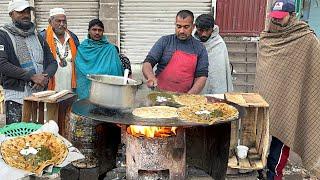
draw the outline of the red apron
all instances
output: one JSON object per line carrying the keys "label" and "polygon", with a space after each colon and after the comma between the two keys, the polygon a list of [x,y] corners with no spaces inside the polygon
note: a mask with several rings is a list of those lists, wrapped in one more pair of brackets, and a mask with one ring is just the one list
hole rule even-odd
{"label": "red apron", "polygon": [[173,54],[169,62],[163,71],[157,76],[158,84],[158,88],[162,90],[170,91],[175,92],[184,93],[188,92],[191,88],[193,84],[194,78],[194,74],[196,69],[197,61],[197,55],[193,54],[191,54],[178,50],[176,50]]}

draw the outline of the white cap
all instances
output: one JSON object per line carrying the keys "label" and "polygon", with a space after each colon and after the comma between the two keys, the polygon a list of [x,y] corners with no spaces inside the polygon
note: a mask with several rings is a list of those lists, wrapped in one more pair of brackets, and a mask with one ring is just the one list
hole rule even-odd
{"label": "white cap", "polygon": [[62,8],[52,8],[54,9],[50,9],[50,17],[57,15],[61,15],[59,14],[65,15],[65,10]]}
{"label": "white cap", "polygon": [[28,1],[24,0],[11,0],[10,2],[9,0],[8,11],[9,13],[13,11],[17,11],[20,12],[29,7],[32,9],[34,8],[30,5]]}

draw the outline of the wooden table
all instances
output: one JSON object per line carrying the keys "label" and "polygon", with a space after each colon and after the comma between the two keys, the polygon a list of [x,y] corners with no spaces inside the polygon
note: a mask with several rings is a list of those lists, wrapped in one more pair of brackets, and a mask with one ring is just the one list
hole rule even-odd
{"label": "wooden table", "polygon": [[42,98],[38,98],[34,96],[31,96],[24,98],[23,109],[22,121],[27,122],[34,122],[42,124],[44,123],[45,112],[44,111],[45,104],[46,104],[47,114],[47,119],[45,120],[53,120],[58,123],[59,129],[59,134],[65,137],[66,135],[66,123],[69,112],[70,114],[71,106],[76,99],[77,99],[77,95],[72,93],[65,95],[55,100],[50,100],[46,97]]}

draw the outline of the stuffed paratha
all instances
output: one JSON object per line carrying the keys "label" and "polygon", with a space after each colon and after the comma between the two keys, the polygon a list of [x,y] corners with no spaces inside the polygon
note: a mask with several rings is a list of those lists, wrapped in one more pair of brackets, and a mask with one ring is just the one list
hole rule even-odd
{"label": "stuffed paratha", "polygon": [[230,120],[238,117],[239,116],[239,112],[236,108],[225,103],[208,103],[204,104],[200,104],[191,106],[187,106],[179,108],[178,108],[177,112],[178,116],[181,120],[185,120],[194,122],[198,122],[203,123],[212,124],[217,121],[219,121]]}
{"label": "stuffed paratha", "polygon": [[180,95],[174,95],[174,99],[176,103],[187,106],[189,106],[198,104],[202,104],[207,103],[207,99],[206,97],[201,95],[187,94],[182,94]]}
{"label": "stuffed paratha", "polygon": [[177,117],[177,108],[166,106],[153,106],[149,107],[143,107],[134,109],[132,113],[134,115],[141,118],[172,118]]}
{"label": "stuffed paratha", "polygon": [[25,136],[18,137],[4,141],[1,145],[1,153],[2,157],[7,164],[13,167],[21,169],[35,173],[39,175],[47,165],[58,165],[62,163],[68,154],[68,150],[66,146],[63,141],[51,133],[44,132],[37,134],[32,134]]}

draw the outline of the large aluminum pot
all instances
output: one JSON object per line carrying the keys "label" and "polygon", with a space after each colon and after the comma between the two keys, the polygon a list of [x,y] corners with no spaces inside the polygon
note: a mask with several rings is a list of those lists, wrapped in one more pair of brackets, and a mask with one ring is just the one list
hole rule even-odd
{"label": "large aluminum pot", "polygon": [[135,99],[136,92],[138,88],[142,83],[142,81],[137,81],[132,79],[128,79],[128,84],[123,84],[124,78],[119,76],[103,75],[88,75],[87,78],[92,81],[91,86],[89,100],[91,103],[105,107],[115,109],[123,109],[132,107],[134,103]]}

